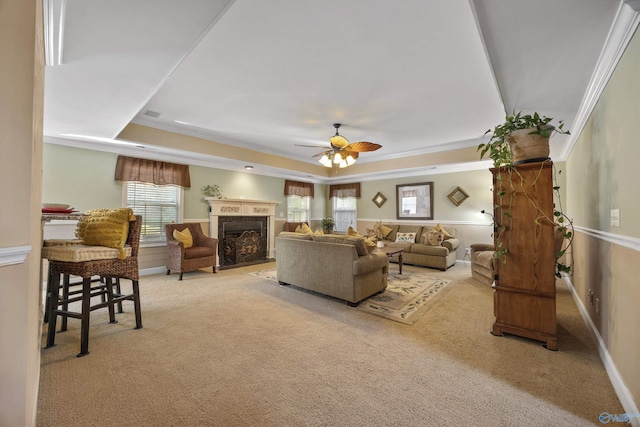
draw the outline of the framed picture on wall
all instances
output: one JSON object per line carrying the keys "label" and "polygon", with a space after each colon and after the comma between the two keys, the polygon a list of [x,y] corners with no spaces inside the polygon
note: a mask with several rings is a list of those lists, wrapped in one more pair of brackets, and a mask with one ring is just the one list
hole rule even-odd
{"label": "framed picture on wall", "polygon": [[434,218],[433,201],[433,195],[434,189],[433,182],[423,182],[425,183],[406,184],[396,185],[397,219],[431,220]]}

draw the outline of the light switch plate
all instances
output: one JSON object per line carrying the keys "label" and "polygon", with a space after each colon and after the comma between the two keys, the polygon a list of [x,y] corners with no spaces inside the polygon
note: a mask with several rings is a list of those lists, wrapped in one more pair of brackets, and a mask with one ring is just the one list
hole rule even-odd
{"label": "light switch plate", "polygon": [[614,227],[620,227],[620,214],[619,209],[612,209],[610,219],[611,217],[611,226]]}

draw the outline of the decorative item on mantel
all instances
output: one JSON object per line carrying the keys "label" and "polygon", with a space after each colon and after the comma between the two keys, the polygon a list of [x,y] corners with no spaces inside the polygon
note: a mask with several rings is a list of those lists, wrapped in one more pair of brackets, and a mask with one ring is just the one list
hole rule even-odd
{"label": "decorative item on mantel", "polygon": [[201,189],[202,193],[203,191],[204,197],[213,197],[219,199],[227,198],[222,195],[222,191],[218,185],[214,184],[215,185],[207,185],[202,187]]}

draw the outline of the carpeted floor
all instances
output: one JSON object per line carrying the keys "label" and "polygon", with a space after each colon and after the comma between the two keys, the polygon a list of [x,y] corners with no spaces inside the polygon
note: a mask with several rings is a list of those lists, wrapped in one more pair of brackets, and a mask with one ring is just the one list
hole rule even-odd
{"label": "carpeted floor", "polygon": [[37,426],[426,426],[482,426],[597,425],[600,412],[623,413],[592,340],[568,290],[562,285],[558,288],[559,352],[546,351],[538,342],[511,336],[495,337],[488,333],[493,321],[492,290],[470,278],[469,266],[457,266],[445,272],[408,266],[404,270],[452,280],[430,309],[412,325],[405,325],[350,308],[343,302],[307,292],[294,292],[275,283],[246,273],[270,267],[265,264],[213,273],[203,271],[186,274],[182,283],[174,276],[157,275],[140,278],[144,329],[135,331],[132,307],[118,317],[120,323],[110,326],[105,310],[93,311],[89,356],[75,358],[79,345],[78,321],[70,320],[69,331],[57,335],[55,348],[43,350]]}

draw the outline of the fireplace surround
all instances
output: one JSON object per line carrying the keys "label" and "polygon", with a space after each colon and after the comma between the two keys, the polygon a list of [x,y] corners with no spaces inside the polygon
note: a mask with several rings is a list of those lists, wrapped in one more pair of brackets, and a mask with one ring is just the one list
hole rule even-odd
{"label": "fireplace surround", "polygon": [[219,243],[216,267],[222,269],[254,264],[264,262],[274,258],[275,250],[275,206],[281,202],[276,201],[245,199],[221,199],[205,197],[210,206],[209,235],[218,239]]}

